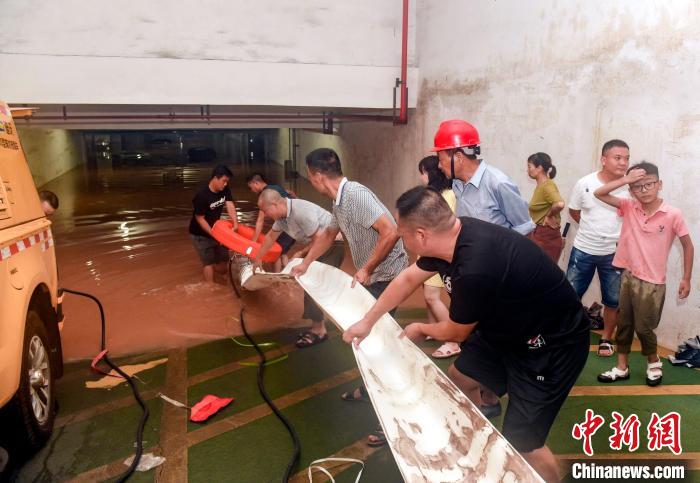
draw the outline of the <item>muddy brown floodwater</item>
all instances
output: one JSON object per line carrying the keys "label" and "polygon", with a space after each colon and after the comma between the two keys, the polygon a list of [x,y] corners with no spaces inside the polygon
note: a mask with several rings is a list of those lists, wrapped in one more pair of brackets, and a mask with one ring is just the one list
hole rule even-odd
{"label": "muddy brown floodwater", "polygon": [[[193,345],[204,341],[241,334],[239,318],[241,303],[228,285],[213,285],[203,282],[201,265],[188,235],[188,225],[191,214],[191,200],[197,190],[208,182],[212,165],[134,167],[114,169],[110,166],[80,167],[41,187],[54,191],[60,198],[60,207],[52,219],[58,261],[60,286],[93,294],[101,300],[107,317],[107,347],[113,355],[133,354],[159,349]],[[246,321],[251,332],[257,333],[304,325],[301,320],[303,293],[299,286],[282,285],[256,292],[244,292],[242,302],[246,309]],[[67,361],[92,357],[99,351],[100,335],[99,313],[93,302],[67,293],[64,303],[66,321],[62,334],[64,356]],[[254,225],[257,209],[244,182],[245,175],[253,169],[229,163],[235,173],[231,186],[241,222]],[[318,195],[308,186],[300,186],[299,195],[319,203]],[[351,271],[350,257],[346,256],[345,270]],[[420,297],[413,297],[413,306],[420,303]]]}
{"label": "muddy brown floodwater", "polygon": [[[229,286],[208,284],[202,281],[201,266],[188,235],[188,225],[191,214],[191,200],[196,190],[207,183],[212,166],[196,166],[183,167],[80,168],[62,176],[43,187],[58,193],[61,207],[52,219],[57,252],[60,286],[95,294],[103,303],[107,317],[107,346],[112,354],[130,354],[157,349],[186,345],[241,333],[238,318],[241,305]],[[93,302],[67,294],[64,303],[66,321],[62,335],[65,360],[90,357],[99,351],[100,332],[99,313]],[[301,313],[301,288],[288,287],[281,290],[245,294],[244,302],[250,314],[246,319],[255,332],[297,324]],[[257,212],[243,180],[244,174],[240,167],[234,170],[232,188],[242,223],[253,223]],[[274,305],[275,311],[263,310]]]}

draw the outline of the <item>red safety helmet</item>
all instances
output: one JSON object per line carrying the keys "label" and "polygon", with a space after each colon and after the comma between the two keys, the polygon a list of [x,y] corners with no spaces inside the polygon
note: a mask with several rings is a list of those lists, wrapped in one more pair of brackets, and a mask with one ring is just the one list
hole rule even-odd
{"label": "red safety helmet", "polygon": [[434,146],[432,150],[435,152],[462,147],[470,147],[480,145],[479,135],[475,127],[467,122],[462,120],[454,119],[456,120],[448,120],[441,123],[434,137]]}

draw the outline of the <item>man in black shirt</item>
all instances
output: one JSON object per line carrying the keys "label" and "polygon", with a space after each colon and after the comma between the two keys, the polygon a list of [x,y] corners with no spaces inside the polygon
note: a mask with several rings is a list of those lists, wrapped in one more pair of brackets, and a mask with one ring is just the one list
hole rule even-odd
{"label": "man in black shirt", "polygon": [[557,414],[585,364],[589,348],[589,322],[578,297],[561,270],[543,251],[527,238],[508,229],[472,218],[456,218],[440,194],[428,187],[417,187],[403,194],[397,201],[398,229],[407,249],[422,257],[394,279],[366,316],[343,334],[345,341],[359,344],[368,334],[379,317],[404,300],[434,274],[439,273],[451,298],[450,319],[436,324],[413,323],[407,326],[402,334],[415,341],[430,335],[439,340],[464,340],[461,353],[448,371],[449,376],[477,406],[481,406],[480,383],[500,396],[509,393],[509,402],[503,425],[503,434],[546,481],[558,481],[557,461],[544,443]]}
{"label": "man in black shirt", "polygon": [[216,221],[220,219],[224,205],[233,223],[234,231],[238,229],[238,222],[235,205],[228,184],[229,180],[233,176],[229,168],[223,165],[218,165],[213,169],[209,184],[198,191],[193,200],[193,214],[189,227],[189,232],[196,250],[202,262],[204,278],[206,282],[213,282],[215,269],[223,274],[226,269],[225,264],[228,259],[228,250],[217,242],[211,235],[211,229]]}

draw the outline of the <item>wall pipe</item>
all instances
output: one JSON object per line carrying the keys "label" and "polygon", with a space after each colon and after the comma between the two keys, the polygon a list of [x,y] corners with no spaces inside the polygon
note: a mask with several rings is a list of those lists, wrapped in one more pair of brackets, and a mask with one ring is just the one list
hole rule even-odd
{"label": "wall pipe", "polygon": [[[122,120],[131,121],[216,121],[228,121],[232,120],[249,122],[256,121],[321,121],[328,120],[329,115],[319,114],[212,114],[208,115],[166,114],[139,114],[117,115],[67,115],[60,115],[36,116],[23,118],[28,122],[57,121],[73,122]],[[385,115],[357,114],[331,114],[334,120],[345,121],[392,121],[394,117]]]}
{"label": "wall pipe", "polygon": [[409,4],[408,0],[402,0],[403,4],[402,11],[402,35],[401,58],[400,101],[400,107],[398,119],[394,120],[394,124],[407,124],[408,120],[408,113],[407,109],[408,99],[407,76],[407,63],[408,41],[408,22]]}

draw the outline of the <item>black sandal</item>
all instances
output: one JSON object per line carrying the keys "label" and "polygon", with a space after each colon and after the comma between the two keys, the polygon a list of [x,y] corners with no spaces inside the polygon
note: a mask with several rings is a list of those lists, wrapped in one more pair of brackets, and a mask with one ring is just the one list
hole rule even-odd
{"label": "black sandal", "polygon": [[[381,426],[379,426],[368,436],[367,445],[371,447],[380,447],[387,444],[386,436]],[[369,439],[374,437],[374,440]]]}
{"label": "black sandal", "polygon": [[[368,395],[364,386],[358,386],[357,388],[346,392],[341,395],[341,398],[346,401],[353,402],[370,402]],[[359,398],[355,396],[355,391],[358,391],[360,394]]]}
{"label": "black sandal", "polygon": [[[597,354],[600,357],[610,357],[614,355],[615,351],[611,341],[606,339],[600,339]],[[601,354],[601,350],[608,351],[609,351],[609,354]]]}
{"label": "black sandal", "polygon": [[328,337],[327,333],[321,336],[311,331],[307,331],[299,334],[298,338],[295,344],[298,348],[306,348],[324,342]]}

